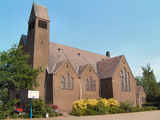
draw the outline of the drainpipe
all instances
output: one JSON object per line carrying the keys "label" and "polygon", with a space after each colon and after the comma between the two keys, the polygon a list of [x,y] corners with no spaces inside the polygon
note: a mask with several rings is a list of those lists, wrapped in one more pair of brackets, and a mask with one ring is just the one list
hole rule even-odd
{"label": "drainpipe", "polygon": [[100,99],[102,97],[101,94],[101,79],[99,82],[99,89]]}
{"label": "drainpipe", "polygon": [[79,95],[81,101],[82,97],[82,82],[81,77],[79,77],[80,81],[80,97]]}
{"label": "drainpipe", "polygon": [[45,88],[45,104],[46,102],[46,89],[48,80],[50,76],[48,73],[48,76],[45,82],[45,86],[44,84]]}

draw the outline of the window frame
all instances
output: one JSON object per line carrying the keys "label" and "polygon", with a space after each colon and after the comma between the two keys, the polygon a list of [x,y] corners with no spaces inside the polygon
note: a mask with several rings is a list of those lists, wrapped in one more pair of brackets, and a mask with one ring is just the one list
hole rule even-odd
{"label": "window frame", "polygon": [[126,77],[126,69],[124,67],[123,72],[123,79],[124,87],[124,91],[128,91],[127,90]]}
{"label": "window frame", "polygon": [[130,91],[130,77],[128,72],[127,75],[127,90]]}
{"label": "window frame", "polygon": [[69,74],[67,73],[65,77],[65,89],[68,90],[69,90]]}
{"label": "window frame", "polygon": [[89,80],[89,91],[92,91],[92,77],[90,77]]}
{"label": "window frame", "polygon": [[70,81],[70,90],[73,90],[73,78],[71,76]]}
{"label": "window frame", "polygon": [[123,85],[123,75],[121,70],[120,75],[120,79],[121,87],[121,91],[123,91],[124,90]]}
{"label": "window frame", "polygon": [[65,86],[65,80],[63,76],[62,75],[61,82],[61,89],[64,90]]}
{"label": "window frame", "polygon": [[96,82],[97,81],[93,80],[93,86],[92,84],[93,88],[93,91],[96,91]]}
{"label": "window frame", "polygon": [[90,91],[89,90],[88,82],[89,82],[87,78],[86,81],[86,91]]}

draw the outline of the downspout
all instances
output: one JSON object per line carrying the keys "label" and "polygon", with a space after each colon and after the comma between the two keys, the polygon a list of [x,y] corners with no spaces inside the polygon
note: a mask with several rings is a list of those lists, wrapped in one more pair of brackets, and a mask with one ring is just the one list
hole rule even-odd
{"label": "downspout", "polygon": [[50,76],[48,73],[48,76],[45,82],[45,104],[46,102],[46,90],[47,84],[46,84]]}
{"label": "downspout", "polygon": [[82,97],[82,82],[81,77],[79,77],[80,81],[80,94],[79,98],[81,101]]}
{"label": "downspout", "polygon": [[21,90],[19,90],[21,95],[22,102],[21,106],[22,104],[22,109],[25,109],[23,108],[24,100],[23,95]]}
{"label": "downspout", "polygon": [[100,99],[102,97],[101,94],[101,79],[99,79],[99,89]]}

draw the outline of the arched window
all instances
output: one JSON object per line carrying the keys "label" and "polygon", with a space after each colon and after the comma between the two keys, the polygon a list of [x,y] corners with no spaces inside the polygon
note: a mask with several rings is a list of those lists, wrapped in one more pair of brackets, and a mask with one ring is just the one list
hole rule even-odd
{"label": "arched window", "polygon": [[65,85],[65,89],[69,89],[69,74],[66,74]]}
{"label": "arched window", "polygon": [[127,73],[127,90],[130,91],[130,84],[129,73]]}
{"label": "arched window", "polygon": [[88,91],[88,80],[86,80],[86,91]]}
{"label": "arched window", "polygon": [[122,72],[120,72],[120,77],[121,87],[121,91],[123,91],[123,83]]}
{"label": "arched window", "polygon": [[70,90],[73,90],[73,78],[71,78],[70,81]]}
{"label": "arched window", "polygon": [[89,81],[89,91],[92,91],[92,78],[90,76]]}
{"label": "arched window", "polygon": [[123,79],[124,87],[124,91],[126,91],[126,71],[127,70],[123,69]]}
{"label": "arched window", "polygon": [[93,91],[97,90],[96,89],[96,83],[94,79],[93,81]]}
{"label": "arched window", "polygon": [[61,89],[64,89],[64,77],[62,77],[61,80]]}

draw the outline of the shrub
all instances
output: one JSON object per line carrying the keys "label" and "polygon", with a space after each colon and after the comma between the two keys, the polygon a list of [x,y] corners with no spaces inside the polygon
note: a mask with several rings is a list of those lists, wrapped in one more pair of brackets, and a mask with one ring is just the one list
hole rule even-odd
{"label": "shrub", "polygon": [[[44,101],[39,99],[33,99],[32,104],[32,118],[42,118],[46,116],[46,113],[49,113],[49,117],[54,117],[59,115],[53,111],[52,106],[46,105]],[[29,104],[27,106],[27,114],[29,115],[25,115],[25,117],[29,117],[30,115],[30,108],[31,104],[29,101]]]}
{"label": "shrub", "polygon": [[12,117],[15,119],[17,119],[19,115],[20,114],[15,113],[14,112]]}
{"label": "shrub", "polygon": [[94,109],[96,113],[96,114],[101,115],[103,115],[107,113],[108,112],[107,108],[103,102],[101,101],[102,102],[98,102],[98,104],[96,104]]}
{"label": "shrub", "polygon": [[159,102],[148,102],[141,104],[144,106],[153,106],[158,107],[160,104]]}
{"label": "shrub", "polygon": [[110,98],[109,100],[108,98],[109,106],[109,107],[116,106],[114,107],[118,106],[118,102],[115,100],[113,99],[115,98]]}
{"label": "shrub", "polygon": [[133,107],[129,110],[132,112],[139,112],[140,110],[140,108],[138,107]]}
{"label": "shrub", "polygon": [[127,113],[131,111],[132,106],[133,108],[133,103],[135,103],[129,100],[127,100],[124,102],[120,101],[120,108],[125,110]]}
{"label": "shrub", "polygon": [[90,109],[83,109],[82,111],[82,115],[85,115],[83,116],[88,115],[95,115],[96,113],[94,110]]}
{"label": "shrub", "polygon": [[73,109],[75,110],[71,110],[73,111],[69,114],[77,116],[82,116],[82,110]]}
{"label": "shrub", "polygon": [[125,113],[125,110],[118,107],[112,106],[114,107],[110,107],[109,109],[109,113],[112,114],[121,113]]}
{"label": "shrub", "polygon": [[95,106],[99,103],[103,103],[105,107],[118,106],[118,102],[112,98],[107,100],[108,99],[103,98],[105,99],[101,98],[96,99],[98,100],[94,99],[84,99],[76,101],[73,103],[73,109],[75,109],[80,110],[89,108],[90,109],[94,109]]}

